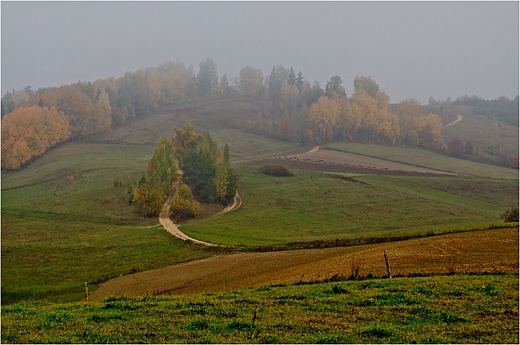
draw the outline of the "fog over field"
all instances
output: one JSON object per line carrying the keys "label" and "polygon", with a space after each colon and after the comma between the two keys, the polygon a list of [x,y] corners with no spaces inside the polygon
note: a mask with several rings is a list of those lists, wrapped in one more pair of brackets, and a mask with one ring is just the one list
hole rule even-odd
{"label": "fog over field", "polygon": [[237,77],[241,68],[248,65],[261,69],[266,76],[276,64],[292,67],[311,82],[318,81],[323,88],[332,75],[340,75],[348,95],[352,95],[353,81],[356,76],[371,76],[391,98],[392,102],[413,98],[424,104],[432,97],[436,100],[468,94],[490,99],[506,96],[512,99],[518,94],[519,56],[519,2],[226,2],[15,2],[1,3],[2,92],[18,90],[28,85],[36,88],[121,76],[126,72],[178,60],[193,66],[197,74],[199,61],[210,57],[217,63],[219,77],[226,73],[230,81]]}

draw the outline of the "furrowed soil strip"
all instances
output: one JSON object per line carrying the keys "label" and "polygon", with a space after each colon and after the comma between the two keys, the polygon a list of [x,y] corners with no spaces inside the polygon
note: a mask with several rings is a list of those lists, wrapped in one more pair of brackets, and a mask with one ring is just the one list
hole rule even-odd
{"label": "furrowed soil strip", "polygon": [[275,252],[222,254],[210,258],[192,261],[124,276],[103,283],[89,297],[90,302],[99,300],[109,295],[125,295],[138,296],[154,294],[194,293],[229,290],[240,288],[251,288],[276,284],[287,284],[318,281],[335,276],[348,277],[352,272],[351,262],[363,260],[363,265],[359,273],[361,277],[371,274],[378,278],[386,275],[385,262],[383,256],[384,250],[388,250],[389,262],[394,278],[400,276],[463,273],[518,273],[518,227],[505,229],[486,230],[428,237],[396,242],[322,249],[309,249]]}

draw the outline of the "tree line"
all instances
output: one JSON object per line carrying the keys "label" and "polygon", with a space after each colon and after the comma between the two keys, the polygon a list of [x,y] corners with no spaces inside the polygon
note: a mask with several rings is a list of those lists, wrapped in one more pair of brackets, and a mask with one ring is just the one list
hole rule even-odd
{"label": "tree line", "polygon": [[[203,97],[241,97],[249,100],[258,106],[259,110],[253,126],[250,130],[258,134],[284,140],[294,140],[304,144],[311,142],[321,143],[330,140],[353,140],[391,144],[404,144],[414,146],[435,147],[440,141],[437,118],[432,114],[425,116],[419,113],[394,114],[389,109],[389,97],[379,90],[379,86],[371,77],[357,77],[354,81],[355,93],[348,99],[340,75],[332,76],[323,89],[317,81],[312,84],[304,77],[302,71],[295,72],[293,67],[287,68],[282,65],[274,66],[269,74],[264,76],[260,69],[249,66],[243,67],[236,78],[230,81],[226,75],[219,77],[216,63],[210,58],[199,63],[199,71],[195,74],[193,67],[180,62],[168,62],[158,66],[125,73],[122,77],[102,79],[50,88],[40,88],[34,92],[29,85],[22,90],[8,92],[2,99],[2,120],[8,113],[12,120],[2,122],[2,127],[8,127],[2,134],[2,144],[10,143],[3,152],[2,169],[22,169],[27,162],[43,152],[30,142],[35,135],[39,141],[46,141],[38,137],[41,131],[29,137],[10,135],[18,130],[9,128],[25,121],[12,121],[13,117],[25,116],[25,112],[16,109],[38,107],[49,111],[53,108],[67,120],[70,136],[60,136],[61,141],[76,140],[111,131],[115,127],[123,125],[130,118],[148,113],[158,108],[175,103],[186,98]],[[51,126],[48,118],[44,126]],[[25,142],[14,145],[13,141]],[[57,144],[51,141],[48,145]]]}
{"label": "tree line", "polygon": [[493,100],[485,100],[476,96],[467,96],[459,97],[453,102],[453,105],[465,105],[474,107],[473,112],[474,115],[482,115],[488,118],[492,118],[495,117],[502,121],[515,125],[519,125],[519,98],[518,94],[513,100],[505,97],[501,97]]}
{"label": "tree line", "polygon": [[236,177],[231,170],[229,152],[229,148],[227,144],[220,148],[208,133],[204,134],[197,133],[189,123],[182,128],[174,128],[176,135],[171,140],[164,137],[160,139],[155,149],[146,173],[139,182],[129,186],[127,190],[130,202],[146,217],[158,216],[174,183],[179,182],[178,190],[170,203],[170,210],[173,217],[179,220],[183,220],[195,217],[199,208],[199,202],[228,204],[234,198],[236,191]]}

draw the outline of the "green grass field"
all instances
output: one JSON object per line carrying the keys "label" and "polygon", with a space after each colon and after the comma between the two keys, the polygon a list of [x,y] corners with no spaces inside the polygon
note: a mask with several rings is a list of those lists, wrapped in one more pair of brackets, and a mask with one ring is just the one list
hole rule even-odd
{"label": "green grass field", "polygon": [[[28,298],[56,301],[77,301],[83,297],[83,282],[100,282],[119,275],[209,256],[216,252],[211,249],[187,245],[181,240],[175,239],[160,227],[157,219],[147,219],[135,212],[125,199],[125,187],[114,187],[113,178],[121,178],[125,184],[138,180],[145,170],[153,151],[153,146],[144,145],[75,143],[65,144],[41,157],[23,171],[2,175],[2,304]],[[66,176],[82,171],[72,182]]]}
{"label": "green grass field", "polygon": [[[456,250],[449,237],[430,237],[415,241],[384,243],[369,253],[367,247],[346,247],[347,252],[367,254],[364,280],[325,281],[335,272],[346,272],[352,256],[327,256],[344,248],[270,253],[243,253],[239,255],[272,255],[257,273],[269,278],[265,287],[179,296],[108,297],[100,302],[83,302],[85,281],[93,293],[101,283],[122,275],[135,281],[134,273],[169,266],[183,279],[176,262],[196,268],[199,260],[234,251],[277,250],[292,243],[295,247],[303,241],[364,240],[386,240],[393,236],[415,236],[489,227],[500,222],[500,216],[510,205],[518,203],[518,171],[460,160],[419,150],[346,143],[328,144],[329,148],[425,167],[456,172],[468,177],[424,177],[326,173],[294,170],[294,178],[271,178],[246,165],[248,161],[304,152],[312,148],[251,134],[260,106],[247,101],[225,101],[197,100],[183,103],[129,121],[127,126],[90,140],[65,143],[39,157],[21,172],[2,172],[1,219],[2,290],[1,339],[3,343],[453,343],[518,343],[518,281],[516,251],[518,229],[459,234],[472,237]],[[157,219],[142,218],[128,202],[125,188],[143,175],[160,136],[173,137],[173,126],[181,127],[188,122],[223,144],[228,142],[243,204],[237,211],[209,221],[195,220],[180,227],[193,238],[228,245],[232,248],[203,247],[174,238],[161,227]],[[276,271],[282,283],[300,281],[294,285],[272,285],[274,267],[279,267],[285,253],[307,256],[306,275],[290,267]],[[232,272],[228,286],[248,286],[236,276],[251,278],[246,261],[234,262],[231,255],[231,266],[213,268]],[[382,247],[391,248],[394,272],[402,278],[382,279],[381,255]],[[487,260],[466,265],[471,255],[461,249],[488,253]],[[417,277],[417,261],[430,277]],[[447,272],[482,273],[474,274],[436,276]],[[123,180],[122,187],[114,187],[114,178]],[[181,287],[197,279],[187,276]],[[205,214],[217,208],[204,205]],[[317,263],[309,257],[321,257]],[[429,255],[427,260],[415,259]]]}
{"label": "green grass field", "polygon": [[[71,301],[81,299],[83,282],[100,282],[118,275],[213,255],[216,251],[196,246],[184,246],[182,241],[174,239],[158,226],[158,219],[146,219],[135,212],[124,197],[126,185],[141,178],[153,153],[153,145],[72,142],[60,146],[35,160],[27,169],[18,172],[2,174],[2,295],[4,304],[28,298],[45,299],[53,301]],[[507,207],[518,200],[518,181],[466,178],[432,178],[361,176],[354,177],[359,183],[344,181],[323,173],[297,171],[294,178],[274,178],[259,174],[252,168],[238,166],[239,187],[244,203],[238,211],[208,222],[195,222],[180,227],[192,237],[228,245],[258,245],[365,236],[383,236],[399,233],[415,233],[438,229],[497,222]],[[259,145],[260,137],[242,132],[236,139],[258,148],[249,157],[261,157],[292,148],[285,143],[268,140]],[[113,178],[122,178],[124,187],[114,187]],[[233,131],[223,133],[222,137],[233,136]],[[243,154],[235,154],[235,158],[244,158]],[[66,177],[75,174],[73,181]]]}
{"label": "green grass field", "polygon": [[[500,221],[500,216],[510,204],[518,203],[518,171],[457,160],[442,156],[429,156],[428,151],[409,151],[404,149],[384,148],[379,146],[339,144],[341,149],[354,147],[360,154],[385,156],[380,158],[402,161],[409,164],[437,167],[475,176],[489,176],[493,178],[438,178],[378,176],[351,176],[356,182],[342,180],[324,173],[297,171],[295,177],[287,179],[267,177],[250,168],[237,164],[249,160],[303,152],[311,149],[296,144],[262,137],[249,132],[260,107],[247,101],[195,101],[187,102],[129,121],[128,125],[91,140],[64,143],[34,160],[26,169],[16,172],[2,172],[1,214],[2,218],[2,301],[4,305],[23,300],[45,300],[55,302],[79,301],[83,296],[83,284],[87,281],[95,290],[96,284],[120,275],[212,256],[221,250],[191,245],[173,238],[160,227],[157,219],[147,219],[136,213],[125,197],[125,187],[141,177],[146,170],[157,140],[163,135],[173,137],[173,126],[182,126],[191,121],[200,132],[208,131],[221,144],[228,143],[239,180],[239,191],[243,198],[243,205],[237,211],[208,222],[195,221],[181,226],[190,236],[211,242],[229,245],[260,245],[342,238],[384,236],[396,234],[413,234],[450,229],[479,227]],[[114,177],[123,180],[123,187],[113,187]]]}
{"label": "green grass field", "polygon": [[227,292],[165,297],[110,297],[100,302],[64,304],[59,305],[36,302],[24,302],[2,308],[2,330],[1,339],[3,343],[518,343],[518,275],[454,275],[448,276],[405,278],[382,280],[349,281],[287,286],[268,286],[255,289],[244,289]]}
{"label": "green grass field", "polygon": [[215,243],[229,245],[251,245],[270,244],[352,237],[377,236],[399,233],[415,233],[457,226],[468,226],[474,224],[500,222],[500,215],[512,204],[516,204],[518,197],[518,181],[469,178],[384,176],[370,175],[353,177],[351,181],[333,177],[339,175],[316,172],[295,171],[295,177],[272,177],[261,174],[255,168],[241,167],[237,171],[239,178],[239,188],[243,201],[242,207],[233,213],[209,222],[194,222],[183,225],[179,228],[192,237]]}
{"label": "green grass field", "polygon": [[112,225],[88,221],[58,220],[52,216],[46,218],[41,214],[23,216],[2,214],[2,303],[7,304],[24,299],[47,300],[56,302],[77,301],[84,297],[83,282],[89,282],[93,290],[96,284],[121,275],[176,263],[207,257],[213,254],[216,250],[187,244],[181,240],[175,239],[160,227],[149,228],[132,226]]}

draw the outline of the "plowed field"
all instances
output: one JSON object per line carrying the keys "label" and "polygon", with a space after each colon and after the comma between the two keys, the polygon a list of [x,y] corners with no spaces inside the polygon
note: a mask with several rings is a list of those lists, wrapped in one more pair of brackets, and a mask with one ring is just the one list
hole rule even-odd
{"label": "plowed field", "polygon": [[255,287],[273,284],[315,281],[333,277],[335,275],[348,277],[354,268],[360,268],[359,276],[371,275],[381,277],[387,274],[383,254],[384,250],[388,251],[390,267],[393,275],[500,272],[509,273],[518,273],[518,259],[519,241],[518,228],[507,229],[478,231],[409,240],[405,241],[361,246],[262,253],[244,253],[220,255],[212,258],[194,261],[129,275],[120,277],[102,284],[91,296],[90,300],[98,300],[109,295],[125,295],[134,296],[152,294],[196,293],[200,292],[228,290],[243,287]]}

